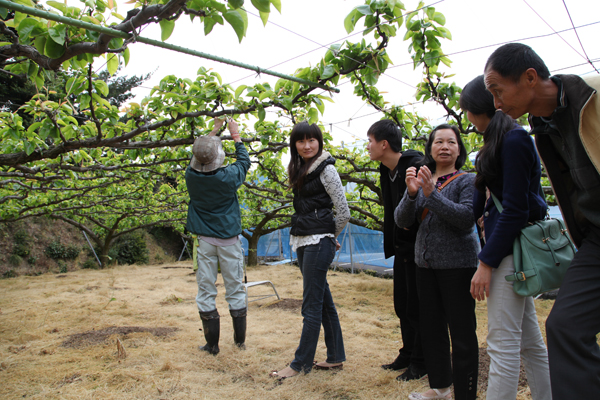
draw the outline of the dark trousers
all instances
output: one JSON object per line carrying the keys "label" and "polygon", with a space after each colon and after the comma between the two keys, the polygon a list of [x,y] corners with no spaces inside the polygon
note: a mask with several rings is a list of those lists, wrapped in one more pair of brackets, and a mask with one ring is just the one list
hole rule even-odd
{"label": "dark trousers", "polygon": [[[447,388],[454,382],[454,400],[471,400],[476,398],[478,373],[478,341],[476,333],[475,301],[470,293],[470,283],[476,268],[461,268],[440,270],[424,268],[417,268],[417,285],[419,292],[421,319],[421,334],[427,371],[431,388]],[[450,351],[450,342],[447,329],[451,331],[452,355]]]}
{"label": "dark trousers", "polygon": [[396,254],[394,261],[393,295],[395,312],[400,320],[400,324],[403,347],[399,351],[402,358],[410,359],[410,363],[421,370],[425,368],[421,340],[419,320],[419,300],[417,291],[416,274],[417,267],[414,262],[414,257],[410,257],[406,258],[401,255]]}
{"label": "dark trousers", "polygon": [[600,349],[597,343],[596,335],[600,332],[600,236],[598,231],[592,231],[583,242],[566,274],[553,308],[546,322],[550,375],[553,399],[559,400],[600,398]]}
{"label": "dark trousers", "polygon": [[303,276],[303,299],[301,313],[303,317],[303,326],[299,345],[295,353],[295,357],[290,366],[295,371],[309,373],[312,368],[319,337],[321,324],[324,330],[324,339],[327,350],[326,363],[340,363],[346,360],[341,327],[338,315],[332,297],[327,280],[327,273],[330,265],[334,258],[336,245],[334,239],[326,237],[321,239],[318,244],[301,247],[297,249],[298,264]]}

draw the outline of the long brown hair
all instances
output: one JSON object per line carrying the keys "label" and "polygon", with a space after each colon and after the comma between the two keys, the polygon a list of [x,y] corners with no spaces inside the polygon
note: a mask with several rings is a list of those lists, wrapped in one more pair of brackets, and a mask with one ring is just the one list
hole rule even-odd
{"label": "long brown hair", "polygon": [[[288,167],[288,175],[291,188],[299,189],[302,185],[307,172],[314,161],[322,154],[323,148],[323,136],[319,127],[315,124],[309,124],[306,120],[295,125],[290,136],[290,151],[291,155]],[[305,139],[312,139],[315,138],[319,143],[319,149],[316,155],[306,162],[304,160],[299,154],[296,147],[296,142]]]}

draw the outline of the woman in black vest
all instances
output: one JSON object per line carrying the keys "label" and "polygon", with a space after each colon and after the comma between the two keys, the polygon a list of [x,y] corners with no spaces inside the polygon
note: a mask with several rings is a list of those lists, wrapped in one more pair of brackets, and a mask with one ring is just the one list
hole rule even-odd
{"label": "woman in black vest", "polygon": [[[341,328],[338,316],[327,281],[327,272],[336,252],[341,247],[336,239],[350,218],[350,214],[341,180],[334,166],[335,160],[329,153],[323,150],[323,137],[318,125],[301,122],[293,128],[290,139],[291,160],[288,166],[288,174],[294,197],[293,202],[295,213],[292,217],[292,226],[290,234],[290,243],[293,250],[297,252],[298,264],[303,276],[303,301],[302,305],[303,327],[299,345],[292,363],[282,370],[272,372],[271,376],[283,379],[294,376],[301,372],[307,373],[311,371],[318,341],[321,325],[323,325],[327,354],[327,361],[314,364],[314,369],[341,369],[345,360],[345,354]],[[335,218],[333,211],[334,206],[337,214]]]}

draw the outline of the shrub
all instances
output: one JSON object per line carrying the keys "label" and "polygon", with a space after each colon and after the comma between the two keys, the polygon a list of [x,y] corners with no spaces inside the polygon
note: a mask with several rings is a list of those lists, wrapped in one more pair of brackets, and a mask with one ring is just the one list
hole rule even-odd
{"label": "shrub", "polygon": [[64,253],[63,258],[68,259],[76,259],[81,251],[79,247],[74,245],[70,245],[68,246],[67,246]]}
{"label": "shrub", "polygon": [[23,260],[21,257],[15,254],[12,254],[9,258],[9,260],[8,260],[11,265],[16,266],[20,265]]}
{"label": "shrub", "polygon": [[66,249],[64,245],[58,241],[53,241],[47,246],[45,250],[45,254],[49,257],[56,260],[59,259],[64,258],[65,253]]}
{"label": "shrub", "polygon": [[4,278],[12,278],[17,276],[17,275],[14,270],[10,269],[3,273],[2,276]]}
{"label": "shrub", "polygon": [[61,260],[58,261],[59,273],[67,273],[68,271],[68,270],[67,266],[65,262]]}
{"label": "shrub", "polygon": [[16,244],[25,245],[29,242],[30,238],[27,232],[23,230],[18,230],[15,234],[13,238],[14,243]]}
{"label": "shrub", "polygon": [[116,259],[119,264],[145,264],[149,262],[149,254],[143,234],[139,233],[131,233],[119,237],[109,252],[109,256],[111,256],[112,251],[116,250]]}
{"label": "shrub", "polygon": [[28,246],[29,245],[18,243],[20,244],[15,244],[13,247],[13,254],[14,254],[21,257],[26,257],[30,254],[30,250]]}
{"label": "shrub", "polygon": [[97,262],[94,258],[88,258],[81,266],[81,268],[86,269],[99,269],[99,266]]}
{"label": "shrub", "polygon": [[33,256],[29,256],[27,260],[28,264],[33,265],[37,262],[37,257]]}

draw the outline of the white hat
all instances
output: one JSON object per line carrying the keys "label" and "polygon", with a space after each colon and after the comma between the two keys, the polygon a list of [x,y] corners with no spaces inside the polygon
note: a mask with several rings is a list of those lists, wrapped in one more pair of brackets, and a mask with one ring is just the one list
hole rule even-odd
{"label": "white hat", "polygon": [[208,135],[199,137],[195,140],[192,151],[193,155],[190,166],[194,169],[200,172],[210,172],[219,168],[223,165],[225,155],[220,138],[215,136]]}

